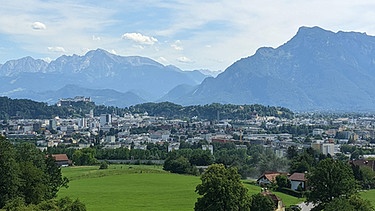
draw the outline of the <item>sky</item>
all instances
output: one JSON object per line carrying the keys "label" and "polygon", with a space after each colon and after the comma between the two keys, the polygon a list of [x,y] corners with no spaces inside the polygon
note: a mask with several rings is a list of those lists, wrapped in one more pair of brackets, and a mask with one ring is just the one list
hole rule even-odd
{"label": "sky", "polygon": [[297,0],[148,0],[107,0],[3,0],[0,5],[0,64],[4,64],[6,61],[30,56],[36,59],[51,61],[62,55],[83,55],[89,51],[100,48],[121,56],[142,56],[151,58],[165,65],[174,65],[184,70],[207,69],[214,71],[222,71],[239,59],[253,55],[259,47],[278,47],[292,38],[301,26],[318,26],[330,31],[350,31],[365,32],[369,35],[375,35],[375,1],[371,0]]}

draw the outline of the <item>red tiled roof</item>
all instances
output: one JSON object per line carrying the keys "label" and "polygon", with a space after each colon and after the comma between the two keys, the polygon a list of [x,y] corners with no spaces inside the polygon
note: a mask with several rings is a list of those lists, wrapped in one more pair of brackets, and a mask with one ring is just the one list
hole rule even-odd
{"label": "red tiled roof", "polygon": [[298,172],[294,173],[290,176],[289,175],[289,180],[298,181],[306,181],[305,177],[305,173],[296,173]]}
{"label": "red tiled roof", "polygon": [[66,154],[52,154],[52,157],[57,161],[68,161],[69,159]]}
{"label": "red tiled roof", "polygon": [[271,182],[276,181],[276,177],[279,175],[286,175],[286,173],[278,172],[266,172],[256,181],[258,181],[262,178],[264,177],[265,178]]}
{"label": "red tiled roof", "polygon": [[275,173],[271,174],[265,174],[264,176],[270,181],[275,181],[277,176],[281,174],[282,173]]}

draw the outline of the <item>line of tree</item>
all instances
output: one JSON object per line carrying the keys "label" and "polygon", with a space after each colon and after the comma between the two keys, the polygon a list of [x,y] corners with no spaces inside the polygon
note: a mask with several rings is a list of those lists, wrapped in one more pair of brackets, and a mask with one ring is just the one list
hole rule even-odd
{"label": "line of tree", "polygon": [[[180,149],[168,153],[168,144],[158,145],[160,144],[147,143],[147,150],[137,149],[129,149],[124,147],[113,149],[104,149],[99,146],[83,149],[76,149],[68,147],[54,147],[48,148],[47,152],[53,154],[67,154],[72,160],[75,165],[90,165],[97,164],[99,160],[165,160],[164,165],[165,170],[177,173],[188,174],[196,174],[197,172],[193,166],[206,166],[215,163],[220,163],[226,166],[236,167],[243,178],[251,177],[255,178],[265,171],[287,171],[288,167],[288,163],[287,159],[277,157],[273,150],[265,148],[260,145],[246,145],[246,148],[237,149],[235,143],[212,143],[214,153],[212,156],[210,151],[206,151],[202,150],[202,145],[208,143],[203,141],[192,145],[181,140]],[[174,170],[174,168],[179,168],[179,161],[186,171]]]}
{"label": "line of tree", "polygon": [[[264,148],[263,146],[258,145],[247,145],[247,148],[237,149],[235,143],[213,143],[214,153],[212,156],[209,151],[204,151],[200,149],[182,149],[168,153],[167,157],[164,164],[164,169],[176,173],[189,174],[192,172],[196,174],[195,166],[207,166],[213,163],[220,164],[230,167],[236,167],[242,178],[245,178],[249,177],[254,178],[266,171],[286,171],[288,167],[288,163],[286,159],[282,158],[278,158],[272,150]],[[187,171],[181,171],[181,169],[185,169]]]}

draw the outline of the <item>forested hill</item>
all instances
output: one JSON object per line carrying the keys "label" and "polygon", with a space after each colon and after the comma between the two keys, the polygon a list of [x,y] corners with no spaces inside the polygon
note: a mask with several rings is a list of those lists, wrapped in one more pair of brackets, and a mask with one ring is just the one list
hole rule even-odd
{"label": "forested hill", "polygon": [[13,119],[48,119],[58,116],[62,118],[73,117],[83,117],[90,112],[91,109],[94,110],[94,115],[97,116],[101,114],[114,114],[122,116],[126,113],[147,113],[152,116],[162,116],[166,118],[191,118],[196,117],[200,119],[215,120],[219,117],[221,119],[249,119],[257,115],[260,116],[272,116],[288,118],[293,118],[293,112],[286,108],[278,107],[273,107],[258,105],[248,105],[214,104],[205,105],[183,106],[167,102],[157,103],[146,103],[133,106],[126,108],[120,108],[116,107],[99,105],[99,106],[92,102],[79,102],[73,103],[68,107],[52,105],[48,105],[45,103],[22,99],[11,99],[7,97],[0,97],[0,120]]}
{"label": "forested hill", "polygon": [[28,119],[47,119],[55,117],[55,116],[66,117],[78,115],[83,115],[91,109],[95,108],[94,103],[90,103],[82,104],[70,107],[59,107],[55,105],[50,106],[46,103],[40,102],[36,102],[31,100],[25,99],[11,99],[7,97],[0,97],[0,119],[4,120],[5,119],[21,119],[19,118]]}
{"label": "forested hill", "polygon": [[190,118],[195,117],[202,119],[212,120],[217,119],[249,119],[257,115],[260,116],[271,116],[288,118],[289,119],[293,117],[294,113],[290,110],[286,108],[280,107],[275,107],[265,106],[257,104],[253,105],[242,105],[224,104],[212,103],[214,104],[201,105],[183,106],[168,102],[164,102],[160,103],[145,103],[129,107],[129,111],[133,113],[137,113],[146,112],[150,115],[155,116],[162,116],[172,118],[182,118],[186,117]]}

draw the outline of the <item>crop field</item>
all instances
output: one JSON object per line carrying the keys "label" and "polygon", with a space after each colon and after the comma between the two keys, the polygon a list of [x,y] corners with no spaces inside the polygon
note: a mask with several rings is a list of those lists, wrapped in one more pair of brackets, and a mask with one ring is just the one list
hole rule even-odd
{"label": "crop field", "polygon": [[[198,196],[195,192],[195,188],[200,182],[200,178],[196,176],[181,175],[168,173],[162,170],[161,166],[112,165],[106,170],[99,170],[99,166],[81,167],[73,167],[63,168],[63,174],[70,179],[68,190],[64,188],[59,191],[58,197],[70,196],[73,199],[78,198],[85,203],[89,211],[104,210],[179,210],[193,210],[196,201]],[[299,203],[304,200],[280,193],[275,194],[282,198],[286,206]],[[255,194],[260,192],[260,187],[254,185],[244,184],[249,190],[249,194]]]}

